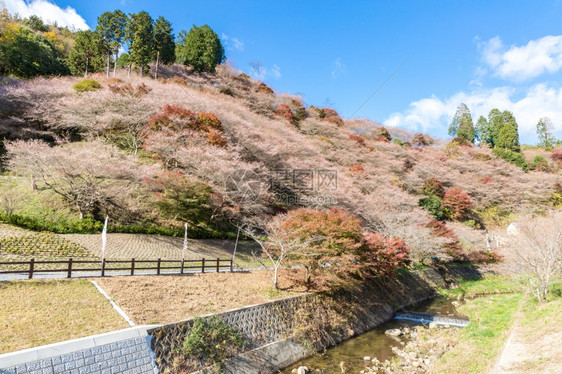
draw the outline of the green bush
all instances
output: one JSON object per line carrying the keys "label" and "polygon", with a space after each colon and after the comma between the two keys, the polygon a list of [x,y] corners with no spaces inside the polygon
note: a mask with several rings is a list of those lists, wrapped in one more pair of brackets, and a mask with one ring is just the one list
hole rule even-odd
{"label": "green bush", "polygon": [[83,79],[83,80],[74,84],[73,89],[78,92],[92,91],[96,91],[97,90],[101,87],[100,83],[93,79]]}
{"label": "green bush", "polygon": [[402,146],[404,146],[404,141],[399,138],[396,138],[396,137],[392,139],[392,143]]}
{"label": "green bush", "polygon": [[532,162],[529,167],[531,169],[529,170],[545,171],[549,171],[548,161],[547,161],[545,157],[538,155],[536,156],[535,156]]}
{"label": "green bush", "polygon": [[525,159],[521,153],[512,151],[512,150],[501,148],[494,148],[493,151],[494,154],[508,162],[513,164],[521,168],[522,170],[527,171],[528,169],[528,165]]}
{"label": "green bush", "polygon": [[[101,233],[103,226],[103,222],[98,221],[88,218],[77,220],[68,220],[55,222],[33,217],[25,216],[14,214],[8,216],[4,214],[0,214],[0,221],[16,226],[28,229],[34,231],[46,231],[61,234],[88,234]],[[172,228],[153,226],[129,225],[108,225],[108,232],[117,233],[128,233],[158,235],[181,237],[184,235],[184,230],[179,228]],[[236,238],[236,233],[232,232],[217,231],[212,229],[190,228],[188,234],[190,238],[199,239],[232,239]]]}
{"label": "green bush", "polygon": [[229,326],[217,316],[213,316],[208,318],[195,318],[193,325],[185,338],[182,351],[185,356],[190,359],[197,360],[200,364],[219,363],[241,351],[245,344],[243,337],[240,333],[233,328]]}
{"label": "green bush", "polygon": [[448,218],[449,214],[447,210],[443,207],[441,198],[435,195],[430,195],[429,197],[423,198],[419,200],[419,205],[429,211],[431,215],[435,218],[439,220],[444,220]]}

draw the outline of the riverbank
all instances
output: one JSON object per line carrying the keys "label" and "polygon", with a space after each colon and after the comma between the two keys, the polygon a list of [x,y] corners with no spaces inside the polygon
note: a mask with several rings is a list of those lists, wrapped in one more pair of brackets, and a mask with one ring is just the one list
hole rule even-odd
{"label": "riverbank", "polygon": [[417,327],[405,337],[406,343],[393,346],[395,357],[385,360],[374,357],[360,373],[476,373],[512,374],[535,373],[556,373],[562,365],[562,348],[559,343],[562,339],[562,317],[559,312],[562,308],[562,281],[553,284],[548,302],[541,305],[533,298],[525,294],[523,287],[517,279],[508,277],[489,276],[482,280],[474,282],[462,282],[457,288],[440,291],[449,297],[460,300],[457,312],[470,318],[471,322],[469,326],[462,329]]}
{"label": "riverbank", "polygon": [[[447,282],[452,279],[480,279],[482,275],[478,268],[470,267],[453,267],[449,268],[417,270],[402,272],[395,277],[383,278],[366,282],[355,288],[326,294],[311,294],[243,308],[223,313],[217,316],[227,324],[239,332],[244,342],[244,350],[240,355],[221,363],[224,373],[274,373],[303,358],[310,355],[315,351],[321,351],[372,329],[390,320],[396,310],[435,297],[437,288],[447,288]],[[159,366],[162,370],[169,369],[176,372],[188,372],[214,363],[210,362],[201,363],[194,367],[179,368],[180,363],[185,361],[180,354],[183,343],[190,333],[194,320],[187,320],[181,322],[167,325],[148,331],[154,338],[152,346]],[[287,345],[292,349],[291,354],[281,360],[277,360],[288,351]],[[204,368],[201,372],[212,372]]]}

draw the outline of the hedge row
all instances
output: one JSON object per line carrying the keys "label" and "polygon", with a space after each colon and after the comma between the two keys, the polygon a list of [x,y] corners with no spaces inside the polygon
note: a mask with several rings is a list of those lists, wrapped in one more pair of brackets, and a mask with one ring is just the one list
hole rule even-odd
{"label": "hedge row", "polygon": [[[69,220],[62,222],[54,222],[32,217],[13,214],[9,216],[0,213],[0,221],[6,223],[34,231],[44,231],[62,234],[90,234],[101,233],[103,229],[103,223],[89,218],[78,220]],[[124,233],[147,234],[181,237],[185,234],[183,229],[178,229],[154,226],[128,225],[108,225],[108,232],[115,233]],[[205,230],[197,228],[190,228],[188,231],[188,237],[198,239],[231,239],[236,238],[236,233],[230,232],[224,232],[213,230]]]}

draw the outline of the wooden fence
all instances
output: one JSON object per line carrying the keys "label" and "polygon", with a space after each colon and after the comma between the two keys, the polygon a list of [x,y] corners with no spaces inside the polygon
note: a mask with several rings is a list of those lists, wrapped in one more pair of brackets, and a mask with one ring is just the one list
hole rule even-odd
{"label": "wooden fence", "polygon": [[[218,272],[222,269],[228,269],[231,273],[233,270],[233,263],[232,259],[209,259],[203,258],[200,260],[164,260],[160,259],[154,260],[135,260],[134,258],[130,260],[104,260],[100,261],[86,260],[74,260],[72,257],[67,260],[53,261],[37,261],[33,258],[28,261],[22,261],[0,262],[0,266],[23,266],[27,265],[27,269],[15,270],[0,270],[0,274],[28,274],[29,279],[33,278],[34,273],[66,273],[68,278],[72,278],[72,274],[78,272],[100,272],[100,276],[105,277],[107,272],[115,271],[130,272],[130,275],[135,275],[135,271],[148,270],[155,270],[157,275],[161,275],[163,270],[167,274],[183,274],[187,271],[204,273],[208,271]],[[61,268],[51,269],[40,269],[41,265],[52,265],[60,264]],[[83,264],[93,265],[98,264],[98,267],[79,267]],[[116,264],[118,267],[111,267],[111,264]],[[179,270],[176,272],[170,272],[170,270]],[[151,267],[147,264],[156,264]]]}

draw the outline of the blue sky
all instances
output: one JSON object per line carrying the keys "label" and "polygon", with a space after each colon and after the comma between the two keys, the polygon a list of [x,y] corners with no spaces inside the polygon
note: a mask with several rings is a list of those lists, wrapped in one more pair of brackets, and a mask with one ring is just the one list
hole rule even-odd
{"label": "blue sky", "polygon": [[128,13],[146,10],[155,18],[161,15],[171,21],[176,33],[193,25],[209,24],[222,38],[228,56],[238,69],[250,73],[250,62],[258,61],[263,67],[261,78],[279,92],[301,94],[307,104],[332,106],[347,118],[407,59],[411,57],[404,66],[355,116],[370,118],[386,124],[446,137],[447,128],[458,104],[464,101],[472,111],[474,121],[494,107],[513,111],[519,123],[522,142],[536,143],[535,127],[540,117],[547,116],[553,121],[558,138],[562,137],[562,3],[558,1],[356,1],[345,3],[338,1],[150,1],[127,0],[117,1],[51,1],[58,9],[45,0],[0,0],[21,13],[31,12],[63,22],[85,23],[94,29],[97,16],[107,10],[120,9]]}

